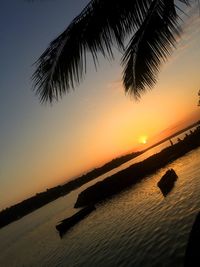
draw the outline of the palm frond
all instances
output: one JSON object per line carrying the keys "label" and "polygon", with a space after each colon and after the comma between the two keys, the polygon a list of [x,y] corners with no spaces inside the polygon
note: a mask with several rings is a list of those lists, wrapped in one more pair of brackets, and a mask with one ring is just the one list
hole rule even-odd
{"label": "palm frond", "polygon": [[139,28],[145,17],[152,0],[109,0],[92,0],[81,13],[80,15],[75,18],[65,31],[52,42],[36,63],[36,70],[32,77],[34,81],[34,89],[40,98],[41,102],[49,101],[50,102],[60,97],[66,92],[75,87],[81,80],[86,71],[86,53],[89,51],[92,55],[95,65],[98,61],[98,55],[99,51],[104,57],[111,59],[113,56],[112,47],[115,42],[118,48],[122,49],[124,48],[123,43],[125,38],[131,33]]}
{"label": "palm frond", "polygon": [[190,5],[190,2],[192,1],[188,0],[179,0],[179,2],[181,2],[187,5]]}
{"label": "palm frond", "polygon": [[155,84],[161,63],[166,60],[171,53],[176,43],[176,38],[181,32],[178,21],[178,16],[176,12],[173,0],[153,0],[147,15],[142,25],[134,35],[131,40],[122,59],[122,65],[125,67],[123,75],[123,80],[125,91],[133,95],[138,99],[143,91],[147,88],[151,88]]}
{"label": "palm frond", "polygon": [[[41,102],[57,100],[70,90],[80,83],[86,72],[86,59],[87,52],[91,52],[96,67],[98,62],[98,53],[100,53],[106,58],[113,59],[113,45],[125,52],[122,63],[125,67],[123,78],[126,92],[134,92],[137,98],[146,86],[152,86],[156,80],[156,76],[162,61],[166,59],[175,43],[175,37],[179,32],[177,25],[177,16],[173,0],[166,1],[162,0],[91,0],[82,12],[71,23],[64,32],[55,39],[41,56],[36,63],[36,70],[32,77],[34,81],[34,89],[40,98]],[[135,33],[127,49],[124,49],[124,41],[134,33]],[[191,4],[189,0],[178,0],[187,5]]]}

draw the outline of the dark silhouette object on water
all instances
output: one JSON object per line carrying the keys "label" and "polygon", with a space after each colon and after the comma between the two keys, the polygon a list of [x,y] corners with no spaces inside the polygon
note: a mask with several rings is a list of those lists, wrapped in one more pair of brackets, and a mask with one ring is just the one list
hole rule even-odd
{"label": "dark silhouette object on water", "polygon": [[57,225],[56,224],[56,229],[57,229],[61,237],[72,227],[87,216],[89,214],[96,209],[94,205],[90,205],[82,209],[70,217],[63,220]]}
{"label": "dark silhouette object on water", "polygon": [[186,249],[185,257],[184,262],[184,267],[193,267],[200,266],[200,212],[199,212],[192,227],[192,229],[190,233],[188,243]]}
{"label": "dark silhouette object on water", "polygon": [[157,184],[157,185],[160,189],[163,195],[165,196],[171,191],[174,186],[175,182],[176,181],[178,177],[176,173],[173,169],[169,169],[162,177],[158,183]]}

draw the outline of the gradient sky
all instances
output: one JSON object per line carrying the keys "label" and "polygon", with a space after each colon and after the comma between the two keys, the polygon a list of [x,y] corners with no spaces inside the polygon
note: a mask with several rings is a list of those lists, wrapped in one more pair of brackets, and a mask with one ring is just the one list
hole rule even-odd
{"label": "gradient sky", "polygon": [[1,35],[0,52],[1,67],[0,80],[0,209],[12,204],[47,188],[61,183],[113,158],[133,150],[138,146],[142,136],[148,136],[147,144],[162,131],[160,137],[164,138],[166,134],[171,134],[174,130],[183,127],[199,118],[198,100],[197,93],[200,86],[200,17],[198,12],[191,11],[184,28],[184,34],[178,44],[178,48],[168,62],[162,68],[157,85],[137,102],[124,93],[121,81],[120,55],[116,52],[116,61],[108,62],[100,58],[100,66],[97,73],[89,59],[87,75],[83,83],[75,90],[53,105],[41,105],[31,89],[32,87],[31,76],[34,70],[33,64],[44,50],[52,39],[62,32],[69,23],[89,1],[83,0],[73,0],[25,1],[1,0],[0,19],[0,31]]}

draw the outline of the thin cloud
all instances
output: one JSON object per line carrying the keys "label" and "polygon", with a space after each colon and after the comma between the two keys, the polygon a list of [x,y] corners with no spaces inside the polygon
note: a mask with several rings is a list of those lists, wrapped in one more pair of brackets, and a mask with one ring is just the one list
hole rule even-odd
{"label": "thin cloud", "polygon": [[119,91],[117,92],[121,91],[120,92],[124,89],[122,89],[123,87],[122,82],[119,78],[118,80],[113,81],[109,83],[108,83],[106,87],[110,90]]}

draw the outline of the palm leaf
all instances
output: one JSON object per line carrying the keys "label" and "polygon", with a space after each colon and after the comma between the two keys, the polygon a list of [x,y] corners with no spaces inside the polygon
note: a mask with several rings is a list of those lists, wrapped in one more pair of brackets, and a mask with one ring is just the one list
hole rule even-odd
{"label": "palm leaf", "polygon": [[[98,60],[98,53],[101,53],[105,58],[112,59],[113,55],[112,49],[114,44],[118,48],[124,50],[124,42],[131,34],[136,33],[131,41],[129,46],[125,53],[123,60],[123,64],[125,65],[124,80],[125,87],[127,91],[132,87],[131,91],[138,95],[140,90],[147,85],[152,85],[155,81],[155,72],[158,68],[160,63],[159,57],[164,58],[169,54],[169,44],[174,44],[174,33],[177,33],[176,22],[176,15],[173,8],[173,1],[133,0],[92,0],[80,14],[72,22],[63,33],[58,36],[49,46],[36,63],[36,70],[33,75],[34,85],[34,89],[40,98],[41,102],[57,100],[65,93],[74,88],[82,79],[86,72],[86,56],[89,51],[92,55],[96,67]],[[155,9],[153,13],[151,11],[152,6],[155,2],[162,6]],[[169,12],[170,18],[166,19],[168,12],[164,18],[164,10]],[[178,0],[184,3],[188,5],[188,0]],[[144,47],[146,52],[143,57],[141,52]],[[153,37],[147,32],[152,31]],[[152,47],[147,45],[150,40]],[[163,17],[166,25],[161,21]],[[170,37],[170,41],[166,41],[167,37]],[[169,1],[170,8],[166,7]],[[161,26],[156,25],[161,22]],[[150,52],[149,57],[146,53]],[[133,77],[131,79],[131,72]],[[157,50],[157,52],[152,51]]]}
{"label": "palm leaf", "polygon": [[122,65],[125,67],[123,75],[123,81],[126,93],[134,94],[135,98],[139,98],[142,92],[146,91],[146,88],[150,88],[154,85],[162,62],[166,61],[176,44],[176,37],[180,35],[181,32],[178,21],[178,16],[175,9],[174,0],[154,0],[150,6],[148,14],[143,23],[131,40],[122,59]]}
{"label": "palm leaf", "polygon": [[53,101],[53,99],[57,99],[80,82],[86,71],[86,53],[89,51],[92,55],[95,65],[98,61],[98,51],[105,57],[110,59],[113,58],[112,48],[113,44],[116,44],[118,48],[123,49],[123,42],[126,37],[140,26],[146,14],[150,4],[151,0],[137,0],[133,1],[127,0],[122,1],[118,0],[112,0],[108,1],[104,0],[92,0],[86,7],[79,16],[76,17],[65,31],[52,42],[36,63],[37,69],[33,75],[34,83],[34,88],[39,96],[41,101]]}

